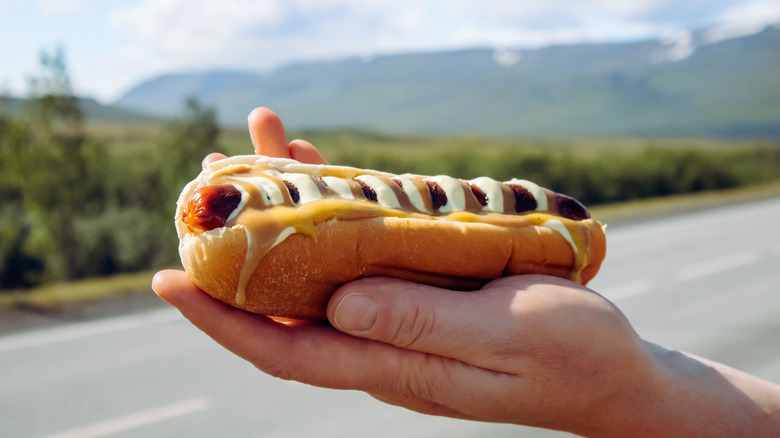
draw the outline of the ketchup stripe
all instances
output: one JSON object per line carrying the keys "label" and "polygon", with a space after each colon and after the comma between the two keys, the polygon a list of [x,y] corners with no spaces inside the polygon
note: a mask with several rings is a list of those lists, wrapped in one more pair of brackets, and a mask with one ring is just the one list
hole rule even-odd
{"label": "ketchup stripe", "polygon": [[447,203],[447,195],[436,182],[425,180],[425,183],[430,193],[434,210],[438,210]]}
{"label": "ketchup stripe", "polygon": [[284,180],[283,182],[284,184],[287,188],[291,198],[294,203],[298,204],[300,201],[300,194],[296,186],[292,183],[288,181]]}

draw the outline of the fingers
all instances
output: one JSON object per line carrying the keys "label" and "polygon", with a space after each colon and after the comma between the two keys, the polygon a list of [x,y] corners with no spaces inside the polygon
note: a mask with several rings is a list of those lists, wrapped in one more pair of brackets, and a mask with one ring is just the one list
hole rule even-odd
{"label": "fingers", "polygon": [[183,315],[217,342],[263,371],[273,376],[328,388],[362,390],[380,400],[424,413],[462,418],[495,419],[494,407],[482,403],[475,407],[472,400],[493,397],[505,400],[514,376],[472,366],[454,359],[396,347],[388,343],[352,336],[338,331],[329,326],[297,322],[278,322],[263,316],[251,314],[231,307],[211,298],[192,283],[183,271],[162,271],[154,277],[153,288],[158,295],[179,309]]}
{"label": "fingers", "polygon": [[[274,376],[329,388],[362,390],[375,394],[406,394],[408,387],[426,388],[425,371],[430,359],[423,353],[402,350],[385,343],[349,336],[325,325],[296,322],[280,322],[233,308],[210,297],[193,284],[185,273],[180,271],[163,271],[154,276],[152,287],[159,296],[180,310],[193,324],[226,348],[247,360],[263,371]],[[462,369],[458,372],[480,372],[472,369]],[[414,383],[407,383],[412,379],[416,379]]]}
{"label": "fingers", "polygon": [[[158,272],[154,277],[152,287],[158,296],[179,309],[183,316],[190,320],[193,324],[228,349],[249,360],[252,355],[242,344],[251,339],[262,339],[262,349],[270,351],[284,351],[284,330],[279,324],[267,318],[239,311],[210,297],[193,284],[184,272],[171,270]],[[261,359],[262,366],[273,366]]]}
{"label": "fingers", "polygon": [[291,158],[292,158],[303,163],[316,164],[328,164],[328,162],[312,144],[304,140],[293,140],[289,145],[289,151]]}
{"label": "fingers", "polygon": [[253,110],[248,117],[249,132],[256,154],[274,157],[291,158],[304,163],[315,164],[329,164],[326,160],[312,144],[303,140],[294,140],[287,144],[285,130],[280,118],[271,109],[259,107]]}
{"label": "fingers", "polygon": [[204,158],[202,162],[202,168],[206,168],[211,163],[222,159],[227,158],[227,156],[223,154],[219,153],[211,153]]}
{"label": "fingers", "polygon": [[501,330],[499,321],[511,320],[511,303],[515,293],[503,291],[457,292],[390,278],[368,278],[349,283],[337,291],[331,299],[328,309],[329,320],[336,328],[350,334],[389,343],[402,348],[453,358],[478,366],[497,370],[491,356],[485,350],[494,346],[488,336]]}
{"label": "fingers", "polygon": [[248,117],[248,124],[250,135],[256,154],[274,157],[290,158],[284,127],[279,117],[270,109],[261,107],[253,110]]}

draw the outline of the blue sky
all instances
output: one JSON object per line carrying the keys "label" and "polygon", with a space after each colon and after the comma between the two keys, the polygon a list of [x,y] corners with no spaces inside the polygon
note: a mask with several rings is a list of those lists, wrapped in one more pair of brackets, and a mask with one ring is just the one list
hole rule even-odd
{"label": "blue sky", "polygon": [[139,81],[163,73],[220,68],[264,71],[292,62],[335,59],[354,56],[366,57],[408,51],[445,50],[479,46],[502,48],[525,48],[562,43],[614,41],[679,35],[682,30],[716,26],[722,35],[748,33],[780,21],[780,2],[774,0],[546,0],[542,1],[472,0],[164,0],[0,0],[0,91],[18,95],[25,94],[27,79],[38,71],[39,52],[64,48],[75,92],[109,103]]}

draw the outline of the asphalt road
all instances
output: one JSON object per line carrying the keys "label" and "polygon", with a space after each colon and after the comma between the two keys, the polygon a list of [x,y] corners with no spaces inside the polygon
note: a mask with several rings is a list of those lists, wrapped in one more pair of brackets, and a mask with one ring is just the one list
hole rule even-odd
{"label": "asphalt road", "polygon": [[[167,307],[141,313],[0,336],[0,436],[5,438],[138,437],[439,437],[525,436],[536,437],[558,437],[566,434],[517,427],[435,418],[384,405],[358,392],[317,389],[268,377],[220,348]],[[590,285],[622,308],[644,339],[711,358],[780,383],[780,198],[649,222],[608,229],[609,253],[602,272]]]}

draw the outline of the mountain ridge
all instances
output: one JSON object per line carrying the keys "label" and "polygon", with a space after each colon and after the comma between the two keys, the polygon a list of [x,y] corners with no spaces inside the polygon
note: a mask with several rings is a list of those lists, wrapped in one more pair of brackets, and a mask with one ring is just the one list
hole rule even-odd
{"label": "mountain ridge", "polygon": [[162,75],[140,83],[117,100],[117,106],[171,118],[181,110],[184,98],[193,97],[217,108],[222,123],[242,126],[250,109],[260,105],[274,108],[293,129],[322,129],[345,128],[425,134],[471,134],[504,136],[577,135],[616,135],[742,137],[780,137],[780,29],[771,26],[755,34],[707,42],[705,32],[682,34],[659,40],[548,46],[536,49],[506,49],[478,48],[439,52],[408,53],[295,64],[264,73],[244,71],[211,71]]}

